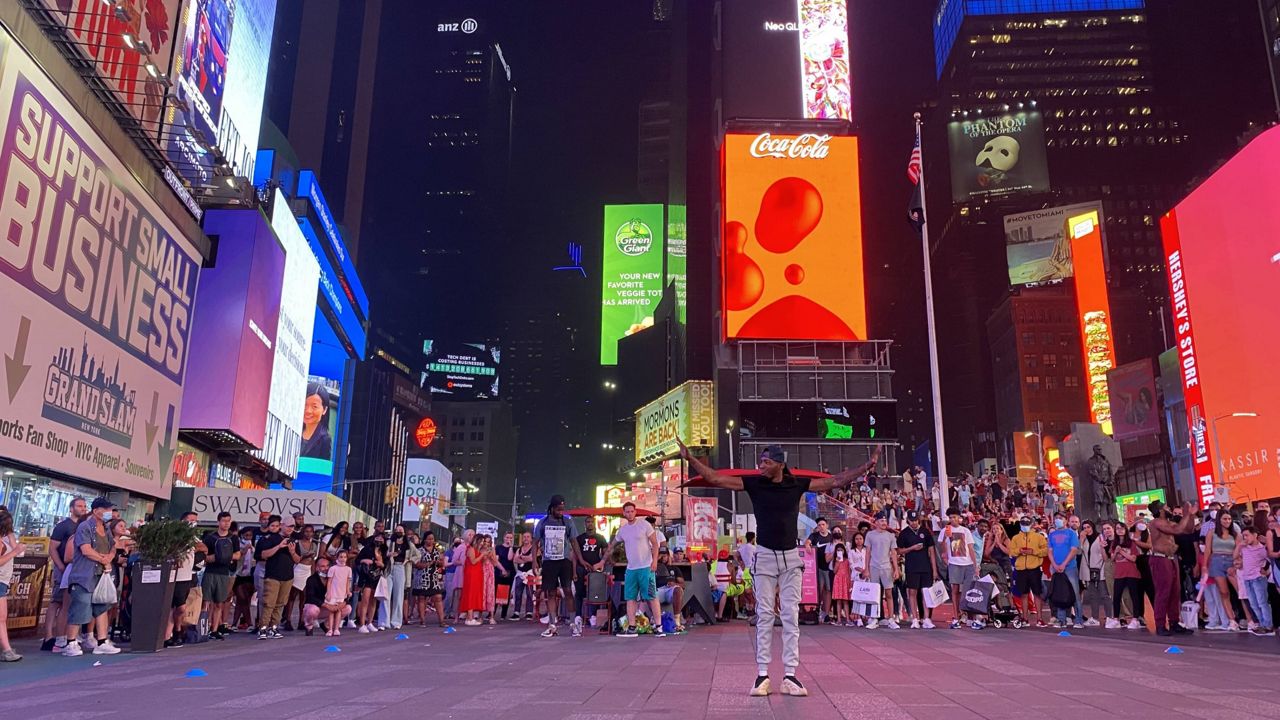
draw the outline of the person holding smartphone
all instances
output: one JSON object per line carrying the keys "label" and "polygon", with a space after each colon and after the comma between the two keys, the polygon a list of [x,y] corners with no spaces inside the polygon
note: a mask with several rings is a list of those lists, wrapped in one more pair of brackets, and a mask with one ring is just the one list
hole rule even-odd
{"label": "person holding smartphone", "polygon": [[294,541],[288,540],[281,534],[281,516],[272,514],[268,519],[267,532],[259,537],[255,546],[255,556],[265,564],[263,587],[265,596],[263,600],[264,612],[259,624],[259,640],[284,638],[279,629],[282,611],[288,601],[294,577],[294,566],[300,559]]}

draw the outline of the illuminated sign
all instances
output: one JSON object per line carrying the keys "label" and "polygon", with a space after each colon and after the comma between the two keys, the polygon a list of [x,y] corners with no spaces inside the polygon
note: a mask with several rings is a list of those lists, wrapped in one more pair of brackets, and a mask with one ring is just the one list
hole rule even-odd
{"label": "illuminated sign", "polygon": [[800,59],[801,67],[801,90],[803,97],[803,117],[807,119],[851,119],[851,97],[849,55],[849,32],[846,0],[799,0]]}
{"label": "illuminated sign", "polygon": [[401,517],[402,522],[418,522],[425,525],[427,520],[432,524],[447,528],[449,524],[449,515],[452,493],[452,472],[436,459],[410,458],[406,462],[406,472],[402,490],[403,509]]}
{"label": "illuminated sign", "polygon": [[712,381],[694,381],[686,382],[635,412],[636,429],[635,457],[638,463],[669,458],[677,453],[677,438],[688,446],[709,447],[716,443],[714,393]]}
{"label": "illuminated sign", "polygon": [[687,496],[685,500],[686,540],[688,552],[708,553],[714,550],[717,544],[718,534],[718,500],[714,497],[703,497]]}
{"label": "illuminated sign", "polygon": [[867,337],[858,151],[858,140],[853,137],[809,134],[788,135],[766,134],[726,134],[723,147],[723,231],[721,301],[725,339],[861,340]]}
{"label": "illuminated sign", "polygon": [[501,349],[497,346],[480,343],[445,343],[433,340],[424,340],[423,350],[426,357],[425,370],[421,376],[422,387],[430,390],[430,394],[465,399],[494,399],[499,398]]}
{"label": "illuminated sign", "polygon": [[478,22],[472,18],[467,18],[459,22],[446,22],[437,24],[437,32],[444,33],[454,33],[473,34],[479,29]]}
{"label": "illuminated sign", "polygon": [[685,323],[687,315],[687,210],[685,205],[670,205],[668,209],[666,253],[666,270],[665,285],[675,284],[679,321]]}
{"label": "illuminated sign", "polygon": [[1276,383],[1276,357],[1280,356],[1280,333],[1275,332],[1275,311],[1280,305],[1280,207],[1276,200],[1275,168],[1280,166],[1280,130],[1273,128],[1255,138],[1162,219],[1175,344],[1185,398],[1194,473],[1201,506],[1213,501],[1216,492],[1225,491],[1237,503],[1280,496],[1280,468],[1276,459],[1280,444],[1280,383]]}
{"label": "illuminated sign", "polygon": [[326,302],[321,305],[323,313],[329,316],[334,327],[339,328],[342,336],[340,340],[346,345],[347,354],[353,357],[363,356],[367,336],[363,322],[357,315],[346,294],[342,292],[340,278],[323,246],[315,229],[308,218],[301,216],[298,220],[300,228],[320,266],[319,291]]}
{"label": "illuminated sign", "polygon": [[435,422],[430,418],[424,418],[420,422],[415,430],[414,435],[415,441],[420,448],[428,448],[437,436],[437,427]]}
{"label": "illuminated sign", "polygon": [[948,128],[953,203],[961,203],[982,198],[1048,191],[1050,187],[1043,119],[1039,111],[1033,110],[951,121]]}
{"label": "illuminated sign", "polygon": [[1156,501],[1167,502],[1165,490],[1161,489],[1154,489],[1141,492],[1117,496],[1115,500],[1115,506],[1117,510],[1117,517],[1124,519],[1127,524],[1132,524],[1136,522],[1138,513],[1143,513],[1149,515],[1148,508],[1149,504]]}
{"label": "illuminated sign", "polygon": [[343,241],[340,230],[324,197],[314,172],[309,170],[303,170],[299,173],[297,195],[308,199],[328,242],[328,248],[336,260],[336,266],[341,272],[336,278],[350,305],[358,310],[363,321],[368,315],[368,299],[361,285],[356,270]]}
{"label": "illuminated sign", "polygon": [[1076,297],[1083,342],[1087,397],[1092,421],[1102,426],[1103,433],[1112,434],[1110,395],[1106,376],[1115,366],[1115,358],[1112,322],[1106,278],[1101,216],[1097,210],[1091,210],[1081,215],[1068,218],[1073,262],[1075,270]]}
{"label": "illuminated sign", "polygon": [[1067,220],[1090,210],[1103,211],[1100,201],[1045,209],[1005,216],[1003,220],[1010,284],[1016,286],[1058,282],[1074,276],[1071,254],[1071,235]]}
{"label": "illuminated sign", "polygon": [[604,207],[603,252],[601,287],[602,296],[600,361],[602,365],[615,365],[617,361],[617,341],[653,325],[655,309],[662,297],[665,217],[663,205],[608,205]]}

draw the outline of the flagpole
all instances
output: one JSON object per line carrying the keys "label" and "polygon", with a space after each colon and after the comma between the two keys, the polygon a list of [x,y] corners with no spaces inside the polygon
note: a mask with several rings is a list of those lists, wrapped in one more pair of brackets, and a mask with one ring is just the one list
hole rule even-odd
{"label": "flagpole", "polygon": [[936,327],[930,253],[929,232],[923,151],[922,116],[917,112],[914,117],[917,136],[920,140],[920,158],[919,180],[921,207],[921,238],[926,300],[927,324],[936,444],[935,455],[938,471],[939,495],[939,510],[944,516],[948,507],[949,485],[946,462]]}

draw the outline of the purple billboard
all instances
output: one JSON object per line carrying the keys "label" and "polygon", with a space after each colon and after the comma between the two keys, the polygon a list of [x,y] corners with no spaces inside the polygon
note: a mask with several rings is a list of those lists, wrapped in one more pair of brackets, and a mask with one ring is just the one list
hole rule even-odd
{"label": "purple billboard", "polygon": [[220,430],[230,432],[258,449],[264,445],[286,254],[264,214],[256,209],[210,210],[204,217],[204,230],[218,245],[216,266],[201,273],[201,293],[196,303],[188,368],[188,379],[180,427],[189,430]]}

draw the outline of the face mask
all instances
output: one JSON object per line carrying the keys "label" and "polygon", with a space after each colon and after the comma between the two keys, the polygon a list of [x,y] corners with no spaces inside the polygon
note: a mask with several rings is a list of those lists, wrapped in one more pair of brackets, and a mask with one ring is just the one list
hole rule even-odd
{"label": "face mask", "polygon": [[327,572],[329,571],[322,571],[317,574],[322,578],[327,578],[329,573]]}
{"label": "face mask", "polygon": [[197,526],[197,522],[195,521],[189,521],[187,524],[191,527],[195,527]]}
{"label": "face mask", "polygon": [[837,560],[843,560],[845,555],[843,551],[836,553]]}
{"label": "face mask", "polygon": [[104,522],[112,520],[113,515],[112,511],[106,510],[103,514],[102,518]]}
{"label": "face mask", "polygon": [[1139,523],[1135,526],[1139,532],[1145,531],[1147,529],[1147,525],[1144,523]]}
{"label": "face mask", "polygon": [[1022,532],[1029,532],[1031,529],[1031,525],[1029,524],[1024,523],[1019,526]]}
{"label": "face mask", "polygon": [[1060,518],[1055,519],[1055,528],[1061,529],[1065,527],[1065,521]]}

